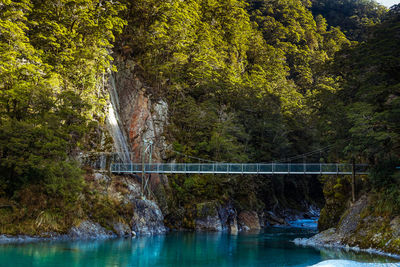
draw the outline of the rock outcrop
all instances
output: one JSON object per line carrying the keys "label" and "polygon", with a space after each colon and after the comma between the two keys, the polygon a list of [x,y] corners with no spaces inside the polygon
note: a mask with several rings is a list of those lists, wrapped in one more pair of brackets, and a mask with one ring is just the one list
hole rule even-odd
{"label": "rock outcrop", "polygon": [[[132,153],[130,157],[133,162],[141,162],[142,158],[143,148],[145,140],[153,142],[151,155],[153,162],[162,162],[165,157],[167,146],[164,134],[164,129],[168,122],[168,104],[163,100],[155,96],[155,90],[144,83],[137,65],[134,61],[117,56],[115,62],[119,71],[115,75],[115,85],[118,96],[119,109],[118,111],[121,121],[122,129],[127,137],[128,147]],[[168,210],[166,193],[168,186],[167,175],[152,174],[150,180],[151,189],[157,199],[158,204],[165,214]],[[148,160],[149,156],[148,154],[145,159]]]}
{"label": "rock outcrop", "polygon": [[281,218],[276,215],[271,211],[265,211],[267,212],[263,212],[260,217],[260,223],[261,227],[271,226],[280,225],[288,225],[288,224],[285,219]]}
{"label": "rock outcrop", "polygon": [[196,208],[197,214],[195,221],[195,229],[199,231],[219,231],[223,230],[221,220],[218,213],[218,206],[216,202],[210,201],[212,202],[206,202],[197,204]]}
{"label": "rock outcrop", "polygon": [[239,213],[238,219],[238,223],[241,230],[246,231],[257,231],[261,229],[260,222],[258,215],[255,211],[243,211]]}
{"label": "rock outcrop", "polygon": [[155,202],[148,200],[137,199],[134,203],[134,214],[132,220],[132,231],[139,235],[146,235],[161,234],[166,232],[167,230],[163,222],[164,218],[161,211]]}
{"label": "rock outcrop", "polygon": [[236,212],[231,203],[229,203],[222,205],[215,201],[210,201],[197,204],[196,207],[195,230],[200,231],[227,231],[233,234],[237,234],[239,230],[237,220],[237,216]]}
{"label": "rock outcrop", "polygon": [[128,138],[129,147],[134,154],[130,156],[133,162],[141,162],[142,147],[144,139],[151,140],[154,142],[152,157],[156,161],[161,160],[165,153],[166,145],[165,138],[163,135],[165,125],[168,123],[168,106],[166,102],[161,99],[157,99],[152,96],[153,89],[143,83],[137,69],[138,67],[134,61],[121,58],[117,58],[115,62],[119,71],[115,75],[115,81],[118,94],[119,106],[119,115],[121,119],[124,130],[127,134]]}
{"label": "rock outcrop", "polygon": [[117,236],[114,232],[107,230],[98,224],[89,220],[81,221],[78,225],[71,228],[67,236],[73,239],[105,239],[109,238],[118,237]]}
{"label": "rock outcrop", "polygon": [[342,216],[337,226],[328,229],[308,239],[299,239],[295,240],[296,243],[304,245],[315,246],[344,247],[356,247],[362,249],[373,249],[389,253],[400,254],[400,217],[391,218],[369,215],[369,207],[373,204],[373,200],[365,195],[348,208]]}
{"label": "rock outcrop", "polygon": [[237,235],[239,231],[237,220],[237,219],[238,218],[234,217],[229,227],[229,230],[230,234],[235,235]]}
{"label": "rock outcrop", "polygon": [[113,225],[113,231],[120,237],[127,237],[132,236],[132,232],[131,228],[127,224],[120,222],[115,222]]}

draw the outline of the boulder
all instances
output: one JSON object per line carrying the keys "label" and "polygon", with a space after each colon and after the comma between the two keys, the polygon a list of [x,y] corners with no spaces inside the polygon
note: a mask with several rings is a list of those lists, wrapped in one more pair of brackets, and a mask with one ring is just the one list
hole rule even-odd
{"label": "boulder", "polygon": [[237,221],[236,217],[235,217],[230,225],[229,230],[230,234],[233,235],[237,235],[238,233],[238,228]]}
{"label": "boulder", "polygon": [[261,215],[263,223],[266,226],[273,225],[271,226],[278,225],[288,225],[288,223],[283,218],[276,216],[273,212],[269,211],[266,212]]}
{"label": "boulder", "polygon": [[241,211],[238,217],[238,223],[241,228],[243,231],[260,230],[261,228],[258,215],[255,211]]}

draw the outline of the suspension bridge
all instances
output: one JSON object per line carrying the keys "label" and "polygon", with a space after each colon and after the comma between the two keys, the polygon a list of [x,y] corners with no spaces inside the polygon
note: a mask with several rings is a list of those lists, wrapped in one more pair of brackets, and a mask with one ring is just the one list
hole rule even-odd
{"label": "suspension bridge", "polygon": [[367,165],[361,164],[357,164],[354,166],[351,164],[325,163],[148,163],[144,164],[138,163],[113,163],[110,167],[110,171],[117,174],[136,173],[147,173],[170,174],[243,174],[241,175],[250,174],[282,175],[287,174],[299,175],[304,174],[336,175],[340,174],[345,175],[349,175],[353,174],[353,171],[359,174],[367,174]]}
{"label": "suspension bridge", "polygon": [[[127,159],[134,157],[123,157],[118,153],[96,153],[95,155],[85,156],[81,160],[84,164],[91,165],[93,168],[108,171],[115,174],[150,174],[154,173],[161,174],[229,174],[252,175],[256,174],[275,175],[307,175],[311,174],[328,175],[335,175],[368,174],[368,165],[364,164],[328,163],[278,163],[274,162],[270,163],[232,163],[218,162],[196,163],[154,163],[142,161],[141,163],[134,163]],[[200,160],[205,160],[198,158],[194,158]]]}

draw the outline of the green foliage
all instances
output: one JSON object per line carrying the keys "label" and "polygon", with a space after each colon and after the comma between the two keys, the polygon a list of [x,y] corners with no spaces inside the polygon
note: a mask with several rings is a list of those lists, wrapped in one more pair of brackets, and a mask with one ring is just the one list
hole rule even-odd
{"label": "green foliage", "polygon": [[[340,89],[335,92],[324,91],[325,95],[323,117],[330,123],[326,125],[326,133],[335,138],[347,157],[355,157],[376,166],[375,171],[377,176],[371,180],[391,180],[387,168],[395,170],[384,162],[391,161],[392,165],[400,160],[400,136],[399,119],[400,102],[398,72],[399,74],[400,40],[397,34],[399,27],[399,12],[393,9],[382,24],[376,26],[370,31],[371,38],[366,42],[338,54],[333,65],[334,73],[340,77],[339,82]],[[380,169],[387,174],[378,175]],[[385,179],[381,175],[389,175]]]}
{"label": "green foliage", "polygon": [[[83,188],[82,175],[71,156],[77,148],[91,150],[90,134],[97,125],[103,123],[106,98],[102,89],[103,75],[111,69],[111,50],[136,63],[135,70],[154,100],[167,99],[169,107],[169,121],[166,135],[175,150],[191,156],[226,162],[273,161],[304,153],[335,142],[330,154],[321,154],[309,160],[347,160],[352,158],[375,165],[370,179],[375,188],[381,190],[397,183],[397,179],[390,170],[400,159],[399,33],[399,7],[393,7],[390,12],[372,0],[316,0],[312,1],[294,0],[281,1],[275,0],[199,0],[177,1],[149,0],[128,1],[92,0],[2,0],[0,7],[0,194],[10,197],[31,185],[42,185],[43,191],[37,191],[40,198],[59,196],[63,201],[58,208],[77,202]],[[259,201],[257,187],[271,185],[253,177],[246,177],[248,183],[211,176],[171,177],[172,200],[178,214],[186,204],[188,215],[186,225],[192,225],[194,210],[190,205],[199,201],[236,199],[238,208],[261,210],[265,205]],[[96,219],[105,218],[104,223],[113,216],[113,203],[96,195],[90,201],[96,209],[91,212]],[[342,181],[330,182],[325,193],[335,200],[334,208],[347,199],[346,183]],[[56,210],[50,209],[40,215],[39,221],[58,222]],[[357,45],[347,39],[366,41]],[[178,156],[176,161],[189,161]]]}
{"label": "green foliage", "polygon": [[[382,188],[378,191],[375,191],[372,197],[373,203],[370,207],[374,215],[379,216],[384,216],[389,218],[393,218],[400,215],[400,187],[398,181],[396,185],[392,184],[390,186]],[[397,178],[398,179],[399,175],[397,173]]]}
{"label": "green foliage", "polygon": [[[325,89],[335,93],[339,87],[337,77],[331,74],[326,66],[338,51],[351,44],[339,28],[329,28],[323,16],[314,17],[309,9],[310,2],[297,0],[285,1],[202,0],[180,1],[143,0],[134,2],[126,1],[127,9],[124,16],[129,23],[119,37],[116,49],[123,57],[130,58],[138,65],[134,68],[149,87],[148,92],[156,100],[160,98],[167,99],[169,107],[169,124],[166,137],[173,145],[173,149],[187,155],[216,161],[235,162],[266,162],[304,153],[317,148],[325,141],[319,134],[317,127],[320,119],[313,115],[322,106]],[[269,186],[252,177],[239,178],[248,180],[247,184],[232,179],[227,187],[225,179],[193,176],[188,177],[174,176],[170,181],[173,193],[170,207],[174,209],[173,213],[188,225],[194,224],[190,204],[208,200],[221,200],[221,196],[234,198],[238,207],[259,210],[265,207],[256,188],[260,186]],[[172,154],[173,159],[186,162],[195,160]]]}
{"label": "green foliage", "polygon": [[175,203],[179,206],[188,205],[209,199],[223,201],[227,196],[227,192],[224,190],[223,183],[226,183],[228,178],[222,179],[213,175],[191,175],[188,177],[184,177],[177,175],[175,177],[171,177],[170,183],[173,191],[173,196],[178,203]]}
{"label": "green foliage", "polygon": [[[146,82],[154,88],[150,92],[155,97],[167,97],[170,109],[169,139],[174,142],[176,150],[186,154],[221,161],[267,161],[306,151],[319,143],[311,141],[315,133],[303,125],[310,123],[309,115],[311,111],[307,103],[318,87],[326,84],[326,74],[321,71],[322,64],[349,42],[337,27],[327,31],[326,21],[320,16],[316,22],[308,9],[309,3],[300,1],[264,1],[260,4],[249,4],[242,0],[219,1],[194,0],[183,2],[169,2],[153,0],[126,2],[127,8],[125,15],[129,24],[119,38],[120,52],[123,56],[133,58]],[[296,145],[300,139],[308,139],[300,145]]]}
{"label": "green foliage", "polygon": [[263,187],[264,186],[269,186],[269,180],[261,177],[244,175],[232,180],[230,184],[230,192],[231,197],[234,201],[234,205],[240,210],[246,210],[261,211],[265,206],[259,194]]}
{"label": "green foliage", "polygon": [[368,28],[381,22],[387,11],[385,7],[374,0],[311,0],[312,4],[311,10],[315,16],[320,15],[326,18],[329,25],[332,26],[339,26],[344,33],[352,40],[361,41],[366,40],[368,36]]}
{"label": "green foliage", "polygon": [[[49,165],[49,171],[57,176],[52,177],[45,181],[35,185],[29,184],[15,191],[13,197],[0,196],[0,233],[16,235],[23,234],[45,236],[52,232],[63,233],[67,233],[71,227],[77,225],[84,220],[90,220],[98,223],[108,229],[113,230],[113,224],[117,222],[128,224],[133,215],[133,204],[120,198],[128,193],[118,189],[118,198],[103,193],[108,188],[94,181],[90,174],[86,174],[85,180],[76,165],[72,168],[68,166],[64,166],[64,172],[72,172],[67,174],[63,173],[55,173]],[[119,180],[113,176],[113,187],[116,188]]]}
{"label": "green foliage", "polygon": [[314,81],[320,73],[317,71],[326,60],[330,58],[344,45],[349,43],[345,36],[337,28],[327,29],[327,25],[325,19],[320,16],[314,19],[313,15],[308,9],[310,2],[297,0],[283,1],[269,0],[263,1],[254,1],[251,6],[250,11],[259,28],[262,32],[265,40],[276,49],[282,51],[286,59],[286,63],[290,70],[290,77],[298,86],[298,91],[304,94],[312,89]]}
{"label": "green foliage", "polygon": [[398,170],[396,173],[396,168],[399,164],[398,165],[398,160],[392,159],[387,159],[379,162],[371,168],[369,176],[372,186],[379,189],[384,188],[388,188],[393,187],[395,188],[399,186],[400,179],[399,178],[399,174]]}
{"label": "green foliage", "polygon": [[318,230],[322,231],[332,227],[336,227],[347,206],[347,202],[349,199],[351,190],[349,181],[345,177],[341,176],[339,177],[327,177],[324,182],[323,191],[326,203],[324,207],[321,211],[319,220],[318,221]]}
{"label": "green foliage", "polygon": [[0,5],[0,76],[0,179],[5,188],[5,192],[10,195],[16,190],[29,183],[48,183],[50,188],[55,179],[81,179],[77,164],[68,160],[73,150],[86,145],[85,137],[95,125],[93,118],[103,111],[105,100],[99,87],[100,76],[110,65],[108,51],[112,47],[111,43],[115,38],[113,33],[121,31],[124,22],[117,14],[124,9],[120,3],[109,1],[49,1],[22,0],[18,1],[2,1]]}

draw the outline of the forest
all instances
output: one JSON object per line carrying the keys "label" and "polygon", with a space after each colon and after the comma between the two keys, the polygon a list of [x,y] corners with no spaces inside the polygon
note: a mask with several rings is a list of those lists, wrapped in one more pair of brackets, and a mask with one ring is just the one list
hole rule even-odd
{"label": "forest", "polygon": [[[48,210],[50,214],[59,214],[63,221],[79,207],[90,209],[81,196],[100,205],[102,197],[88,193],[90,187],[85,179],[88,170],[80,165],[77,159],[78,152],[100,150],[99,132],[104,132],[109,98],[105,85],[110,74],[119,72],[113,61],[116,56],[133,60],[140,78],[148,87],[147,93],[153,101],[163,100],[168,103],[168,125],[164,133],[166,140],[178,154],[168,154],[165,161],[196,162],[182,154],[219,162],[354,162],[369,164],[371,173],[361,182],[359,191],[373,195],[377,201],[372,212],[391,217],[400,215],[400,172],[395,170],[400,164],[400,5],[388,9],[373,0],[196,0],[179,1],[147,0],[130,1],[87,0],[0,0],[0,214],[9,214],[1,206],[26,205],[34,195],[38,204],[29,209],[16,208],[14,222],[36,217],[41,210]],[[210,176],[170,177],[171,206],[169,217],[179,217],[179,208],[202,199],[233,199],[239,207],[256,209],[263,208],[255,189],[262,182],[259,177],[246,177],[248,186],[244,188],[236,182],[225,178],[217,181]],[[336,199],[342,201],[340,187],[342,180],[326,181],[321,177],[325,192],[337,189]],[[110,211],[113,204],[109,201],[101,207]],[[22,231],[1,226],[12,233]]]}

